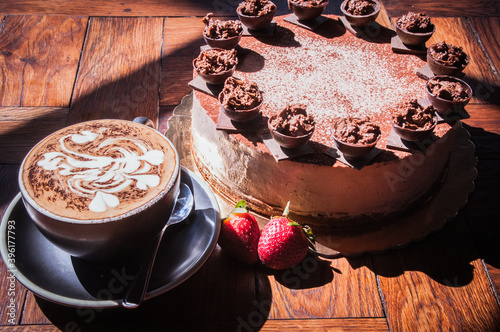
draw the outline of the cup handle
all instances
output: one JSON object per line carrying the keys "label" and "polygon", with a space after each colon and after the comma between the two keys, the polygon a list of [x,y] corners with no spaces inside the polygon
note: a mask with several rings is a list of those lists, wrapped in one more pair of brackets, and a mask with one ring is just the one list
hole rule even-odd
{"label": "cup handle", "polygon": [[136,117],[133,121],[133,122],[142,124],[152,128],[155,129],[155,127],[154,122],[150,119],[149,118],[140,116],[141,117]]}

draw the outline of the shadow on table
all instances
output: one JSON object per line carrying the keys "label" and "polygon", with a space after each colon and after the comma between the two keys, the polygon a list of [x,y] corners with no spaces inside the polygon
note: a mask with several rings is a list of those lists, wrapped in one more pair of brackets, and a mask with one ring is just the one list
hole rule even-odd
{"label": "shadow on table", "polygon": [[136,331],[164,330],[179,331],[254,331],[259,330],[268,318],[272,297],[269,280],[265,274],[260,272],[253,266],[245,266],[224,255],[218,247],[209,260],[198,272],[185,282],[164,294],[144,302],[138,309],[115,308],[109,309],[75,308],[58,305],[40,298],[36,298],[38,305],[49,320],[55,325],[65,331]]}
{"label": "shadow on table", "polygon": [[[468,202],[459,212],[458,216],[448,222],[444,228],[432,234],[420,241],[410,244],[400,250],[390,250],[385,253],[372,256],[374,263],[372,269],[376,274],[386,277],[394,277],[402,275],[407,271],[421,271],[437,282],[449,286],[457,287],[469,284],[474,279],[474,270],[473,261],[480,259],[494,268],[500,268],[500,259],[498,254],[500,247],[500,224],[497,219],[500,214],[500,159],[500,135],[484,131],[483,129],[464,124],[464,128],[468,130],[476,149],[475,153],[479,161],[477,166],[478,176],[475,180],[475,189],[469,196]],[[356,268],[357,260],[353,260],[352,265]]]}

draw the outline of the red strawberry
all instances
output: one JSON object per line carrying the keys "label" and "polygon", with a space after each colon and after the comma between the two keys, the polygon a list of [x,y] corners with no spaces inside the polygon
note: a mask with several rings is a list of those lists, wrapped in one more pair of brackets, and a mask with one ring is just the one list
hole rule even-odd
{"label": "red strawberry", "polygon": [[222,221],[221,231],[218,242],[221,247],[225,252],[239,260],[251,265],[259,261],[257,250],[257,246],[260,234],[260,230],[257,222],[253,216],[248,213],[246,202],[242,200],[243,201],[239,201],[229,216]]}
{"label": "red strawberry", "polygon": [[258,254],[263,264],[274,269],[287,269],[292,267],[301,262],[307,254],[310,242],[312,235],[309,228],[303,229],[301,225],[289,219],[288,214],[289,205],[288,204],[282,217],[276,217],[272,218],[262,231],[258,246]]}

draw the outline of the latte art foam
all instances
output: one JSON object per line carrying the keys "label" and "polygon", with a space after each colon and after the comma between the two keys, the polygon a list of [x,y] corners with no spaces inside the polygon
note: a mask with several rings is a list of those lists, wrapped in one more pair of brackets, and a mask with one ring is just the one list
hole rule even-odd
{"label": "latte art foam", "polygon": [[[59,142],[62,152],[48,152],[42,155],[43,159],[39,161],[37,165],[48,171],[58,171],[62,175],[68,178],[67,183],[68,187],[74,194],[92,199],[88,206],[89,210],[93,212],[103,212],[109,207],[116,207],[121,203],[115,194],[126,189],[133,184],[140,190],[146,190],[150,187],[157,187],[161,181],[158,174],[148,174],[153,166],[159,165],[163,162],[164,152],[157,150],[153,150],[138,139],[125,138],[105,139],[100,143],[98,134],[88,131],[83,131],[82,134],[73,134],[62,137]],[[86,153],[80,153],[67,147],[65,142],[68,138],[77,144],[84,144],[89,142],[99,141],[92,146],[93,150]],[[106,155],[116,155],[116,157],[110,157]],[[142,154],[136,153],[138,149]],[[123,148],[120,144],[124,144]]]}
{"label": "latte art foam", "polygon": [[94,122],[72,126],[52,135],[34,148],[27,158],[23,166],[23,180],[30,196],[42,207],[59,215],[72,218],[90,219],[108,217],[125,213],[147,202],[163,189],[172,175],[175,164],[175,154],[168,143],[160,134],[149,128],[125,121],[121,122],[102,120],[98,125]]}

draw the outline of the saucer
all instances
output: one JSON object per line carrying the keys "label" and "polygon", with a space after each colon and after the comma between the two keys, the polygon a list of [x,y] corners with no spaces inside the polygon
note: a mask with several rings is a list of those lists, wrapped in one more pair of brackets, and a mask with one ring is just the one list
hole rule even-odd
{"label": "saucer", "polygon": [[[107,265],[86,262],[71,256],[48,241],[38,230],[26,211],[19,193],[10,204],[3,217],[0,227],[0,251],[8,270],[20,282],[35,294],[50,301],[64,305],[78,307],[107,308],[120,307],[127,284],[131,282],[140,264],[137,259],[131,259],[126,262]],[[162,242],[159,248],[145,300],[158,296],[179,285],[195,273],[207,260],[216,246],[220,230],[220,211],[216,198],[206,183],[197,175],[182,166],[181,173],[181,181],[189,186],[194,195],[194,207],[191,216],[184,222],[167,228]]]}

